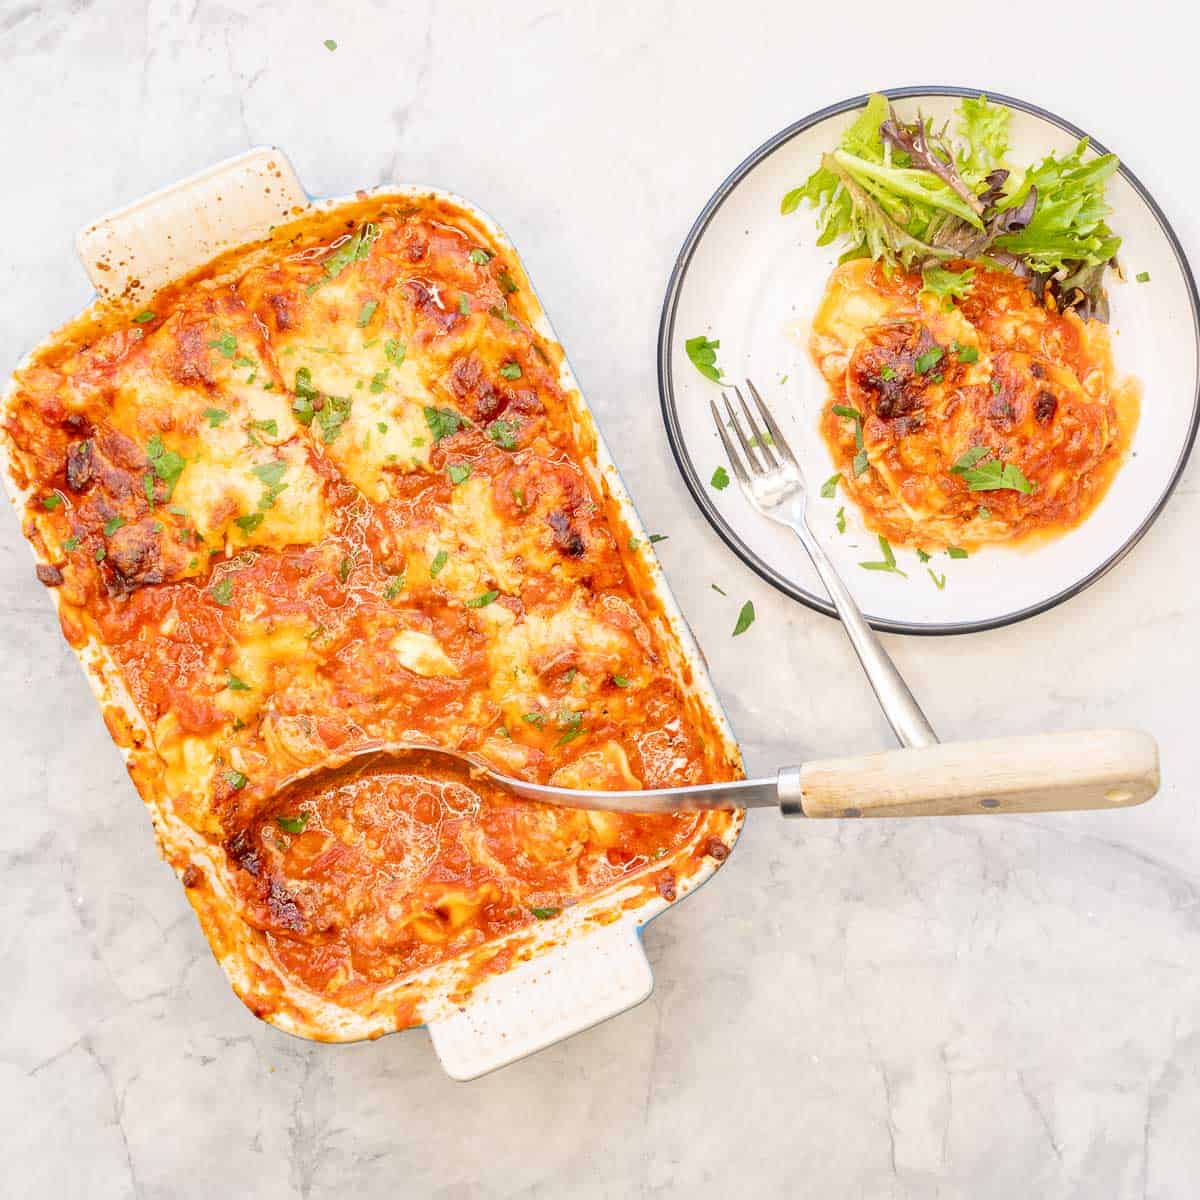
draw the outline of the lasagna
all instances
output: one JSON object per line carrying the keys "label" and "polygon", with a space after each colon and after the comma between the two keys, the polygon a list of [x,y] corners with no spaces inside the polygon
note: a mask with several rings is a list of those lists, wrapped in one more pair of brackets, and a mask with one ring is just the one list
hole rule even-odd
{"label": "lasagna", "polygon": [[66,638],[84,659],[161,842],[235,988],[255,1013],[299,1034],[330,1039],[385,1032],[423,1019],[421,977],[455,962],[457,990],[502,967],[561,912],[618,889],[668,902],[727,855],[740,818],[734,812],[637,815],[563,810],[516,800],[433,759],[379,765],[307,790],[284,786],[292,777],[373,743],[417,743],[469,752],[520,778],[574,788],[652,788],[736,778],[738,757],[696,682],[659,594],[654,562],[597,462],[597,437],[514,252],[475,214],[437,194],[361,200],[304,218],[170,286],[140,308],[99,305],[46,343],[17,371],[2,417],[10,480]]}
{"label": "lasagna", "polygon": [[1024,280],[1014,274],[972,265],[970,290],[957,301],[923,291],[923,275],[860,258],[835,269],[812,327],[810,350],[831,391],[819,426],[844,484],[872,530],[896,543],[927,549],[1015,541],[1058,533],[1081,522],[1098,503],[1123,459],[1138,418],[1137,384],[1115,374],[1107,326],[1056,308],[1052,295],[1040,304]]}

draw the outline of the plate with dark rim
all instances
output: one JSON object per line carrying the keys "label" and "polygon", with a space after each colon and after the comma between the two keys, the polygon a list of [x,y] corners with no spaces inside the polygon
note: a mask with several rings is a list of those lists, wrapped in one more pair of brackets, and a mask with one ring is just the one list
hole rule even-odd
{"label": "plate with dark rim", "polygon": [[[811,524],[873,625],[879,630],[913,634],[950,634],[1000,627],[1043,612],[1081,592],[1121,561],[1162,511],[1184,468],[1200,422],[1200,299],[1183,250],[1163,211],[1124,162],[1107,186],[1111,228],[1122,237],[1123,279],[1108,273],[1113,355],[1118,373],[1137,377],[1142,387],[1141,413],[1128,456],[1102,500],[1082,524],[1054,538],[1018,546],[986,545],[962,560],[939,554],[931,565],[946,582],[940,590],[912,549],[895,550],[904,575],[860,569],[860,561],[879,559],[879,545],[841,489],[833,500],[819,497],[819,486],[835,469],[816,426],[829,391],[807,351],[807,331],[839,252],[837,245],[818,247],[815,214],[805,206],[785,217],[779,212],[782,195],[804,181],[867,101],[865,94],[824,108],[784,129],[755,150],[722,183],[697,218],[679,253],[665,297],[659,331],[658,365],[661,406],[670,444],[686,486],[717,533],[749,567],[784,593],[829,616],[835,613],[795,536],[752,511],[735,484],[719,490],[711,484],[717,467],[728,466],[709,414],[708,399],[719,398],[719,387],[701,375],[685,353],[685,340],[700,335],[719,342],[718,362],[728,382],[753,378],[777,414],[809,480]],[[1066,153],[1085,134],[1076,125],[1028,102],[987,91],[988,98],[1012,109],[1010,159],[1033,163],[1049,152]],[[913,87],[885,92],[909,118],[919,110],[937,126],[952,119],[960,99],[982,91],[957,87]],[[844,508],[845,533],[837,532],[837,509]],[[1091,151],[1108,152],[1093,137]]]}

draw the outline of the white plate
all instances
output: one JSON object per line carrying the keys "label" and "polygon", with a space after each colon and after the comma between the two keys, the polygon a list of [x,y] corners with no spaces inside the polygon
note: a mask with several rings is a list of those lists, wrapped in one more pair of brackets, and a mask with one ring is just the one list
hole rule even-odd
{"label": "white plate", "polygon": [[[874,627],[892,632],[942,634],[992,628],[1042,612],[1084,589],[1124,557],[1161,511],[1183,469],[1200,419],[1200,310],[1194,280],[1177,239],[1157,204],[1124,164],[1108,185],[1112,227],[1123,239],[1120,258],[1129,282],[1108,277],[1117,370],[1137,376],[1143,385],[1142,413],[1130,456],[1099,506],[1079,528],[1035,548],[986,547],[959,561],[938,555],[933,565],[947,577],[940,592],[911,550],[896,550],[907,577],[859,569],[858,562],[880,558],[876,540],[841,493],[831,502],[814,493],[835,468],[816,427],[827,386],[806,352],[807,331],[840,248],[817,246],[814,210],[805,207],[786,217],[778,212],[782,195],[804,181],[865,103],[865,96],[841,102],[799,121],[760,147],[723,183],[698,217],[680,252],[665,299],[659,337],[659,382],[664,417],[673,452],[688,488],[720,536],[754,570],[785,593],[830,616],[833,609],[796,538],[751,510],[735,484],[718,492],[709,483],[715,468],[726,462],[707,407],[719,388],[700,375],[684,353],[685,339],[701,334],[720,341],[718,361],[729,381],[752,377],[778,416],[813,491],[809,512],[814,528]],[[1083,132],[1068,122],[1021,100],[988,94],[1012,108],[1011,156],[1022,163],[1071,149]],[[937,125],[954,115],[960,96],[980,94],[974,89],[920,87],[887,92],[907,115],[919,109]],[[846,534],[835,531],[835,512],[845,504]],[[1149,284],[1134,282],[1140,272],[1150,272]]]}

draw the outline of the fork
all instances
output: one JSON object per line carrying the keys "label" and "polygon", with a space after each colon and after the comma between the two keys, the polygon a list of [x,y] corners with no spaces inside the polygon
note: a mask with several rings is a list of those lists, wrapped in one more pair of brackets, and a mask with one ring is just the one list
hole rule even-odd
{"label": "fork", "polygon": [[736,478],[749,502],[759,513],[791,529],[801,541],[826,589],[885,716],[900,743],[909,748],[936,745],[939,739],[899,672],[812,531],[806,513],[808,490],[799,463],[753,382],[745,381],[770,438],[764,435],[738,387],[733,388],[750,435],[746,435],[726,391],[722,393],[729,425],[741,447],[742,457],[736,451],[713,399],[709,401],[712,417]]}

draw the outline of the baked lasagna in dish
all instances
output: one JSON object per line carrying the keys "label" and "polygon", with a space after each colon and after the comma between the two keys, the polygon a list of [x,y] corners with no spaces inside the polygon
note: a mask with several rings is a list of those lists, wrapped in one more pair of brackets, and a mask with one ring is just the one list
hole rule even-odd
{"label": "baked lasagna in dish", "polygon": [[864,258],[835,269],[813,324],[809,348],[831,391],[819,426],[848,494],[858,504],[869,528],[893,542],[931,550],[1015,540],[1062,531],[1082,521],[1099,501],[1124,457],[1138,417],[1138,389],[1114,371],[1108,326],[1038,301],[1024,280],[1009,272],[972,267],[971,290],[954,305],[926,291],[921,273],[886,269]]}
{"label": "baked lasagna in dish", "polygon": [[670,901],[727,855],[739,814],[625,815],[550,808],[517,800],[430,761],[349,773],[321,791],[276,790],[291,776],[375,742],[417,742],[475,753],[509,774],[568,787],[651,788],[738,777],[737,755],[692,678],[675,616],[665,611],[654,564],[601,464],[594,429],[512,248],[477,215],[437,194],[367,198],[308,216],[176,283],[139,307],[98,305],[39,349],[17,372],[2,414],[10,481],[67,639],[84,660],[159,838],[236,990],[255,1013],[291,1031],[326,1040],[373,1035],[419,1022],[431,978],[451,997],[514,960],[565,911],[618,889],[623,904]]}

